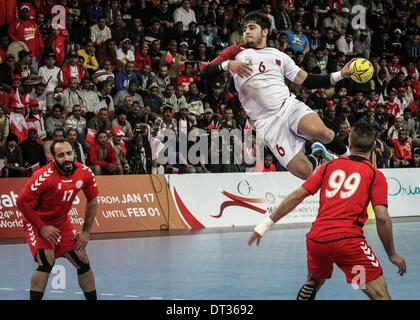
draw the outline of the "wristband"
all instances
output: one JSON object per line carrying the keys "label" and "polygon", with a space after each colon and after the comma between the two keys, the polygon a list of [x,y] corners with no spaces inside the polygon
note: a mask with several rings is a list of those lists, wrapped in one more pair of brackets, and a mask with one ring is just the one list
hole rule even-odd
{"label": "wristband", "polygon": [[272,220],[269,215],[264,221],[257,226],[255,227],[254,231],[260,235],[261,236],[262,236],[275,224],[273,220]]}
{"label": "wristband", "polygon": [[229,60],[225,61],[221,63],[221,68],[223,71],[227,71],[228,69]]}
{"label": "wristband", "polygon": [[336,83],[339,81],[344,79],[344,78],[341,73],[341,71],[339,71],[331,73],[331,76],[335,84]]}

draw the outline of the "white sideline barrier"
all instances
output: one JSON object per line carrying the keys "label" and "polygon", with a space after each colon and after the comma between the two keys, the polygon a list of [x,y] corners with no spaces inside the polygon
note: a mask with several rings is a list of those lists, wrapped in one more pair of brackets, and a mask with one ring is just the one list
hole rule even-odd
{"label": "white sideline barrier", "polygon": [[[286,172],[278,172],[274,173],[235,173],[213,174],[183,175],[165,175],[169,188],[182,219],[191,228],[245,226],[259,224],[268,213],[272,212],[286,195],[302,184],[303,181]],[[389,189],[389,209],[391,217],[414,216],[420,216],[420,169],[388,169],[383,171],[388,181]],[[319,206],[319,194],[308,198],[291,213],[277,223],[290,223],[313,222],[316,216]]]}
{"label": "white sideline barrier", "polygon": [[385,169],[381,170],[387,179],[388,185],[388,199],[389,205],[388,207],[391,217],[416,216],[420,216],[420,168],[408,168],[406,169]]}

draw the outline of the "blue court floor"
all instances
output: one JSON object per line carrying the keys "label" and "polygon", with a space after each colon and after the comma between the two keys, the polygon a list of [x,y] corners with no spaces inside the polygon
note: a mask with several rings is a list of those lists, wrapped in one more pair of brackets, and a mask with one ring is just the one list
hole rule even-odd
{"label": "blue court floor", "polygon": [[[99,299],[166,299],[187,299],[210,300],[244,299],[248,300],[295,299],[297,292],[306,278],[306,258],[305,237],[308,228],[274,229],[263,238],[259,247],[248,247],[247,242],[250,232],[224,232],[187,235],[91,241],[88,248],[92,266],[95,274]],[[398,253],[406,258],[409,272],[403,277],[398,276],[396,268],[388,260],[377,235],[375,225],[365,226],[366,238],[382,264],[390,293],[393,299],[420,299],[420,222],[402,222],[393,224],[395,241]],[[25,243],[16,245],[0,245],[0,299],[27,299],[31,273],[36,267]],[[61,266],[51,275],[44,299],[84,299],[78,286],[75,269],[64,259],[58,259],[55,264]],[[363,293],[346,284],[344,274],[336,267],[332,279],[326,283],[316,297],[321,300],[346,299],[367,299]]]}

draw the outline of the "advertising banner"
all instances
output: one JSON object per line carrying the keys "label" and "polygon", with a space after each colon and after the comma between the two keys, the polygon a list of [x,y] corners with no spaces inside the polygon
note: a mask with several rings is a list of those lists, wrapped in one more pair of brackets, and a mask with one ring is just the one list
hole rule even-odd
{"label": "advertising banner", "polygon": [[384,174],[387,180],[388,186],[388,198],[389,204],[388,208],[391,217],[414,216],[420,216],[420,168],[406,168],[404,169],[383,169],[381,170]]}
{"label": "advertising banner", "polygon": [[[91,232],[95,233],[122,232],[167,229],[183,229],[187,228],[178,214],[169,192],[163,175],[144,175],[140,176],[96,176],[99,190],[97,216]],[[26,181],[23,177],[18,179],[0,179],[0,238],[10,238],[23,237],[22,229],[23,225],[21,220],[22,214],[16,207],[16,200]],[[82,191],[76,198],[69,213],[70,221],[76,225],[76,229],[81,230],[84,222],[84,212],[86,201]]]}
{"label": "advertising banner", "polygon": [[[272,212],[285,196],[302,184],[303,181],[286,172],[268,173],[235,173],[167,176],[170,189],[181,216],[185,223],[192,229],[204,228],[255,225],[262,221],[264,216]],[[389,212],[391,217],[420,216],[420,185],[419,181],[420,169],[387,169],[382,171],[387,179],[388,189]],[[292,212],[277,223],[287,223],[314,222],[319,208],[319,193],[314,196],[310,196]],[[369,205],[368,213],[370,218],[374,218],[373,208]]]}
{"label": "advertising banner", "polygon": [[[192,229],[214,227],[241,226],[254,225],[260,222],[277,207],[287,194],[302,184],[302,180],[284,172],[269,173],[235,173],[188,175],[177,175],[167,176],[169,186],[180,214],[187,225]],[[291,213],[278,223],[313,222],[318,210],[318,195],[308,198]]]}

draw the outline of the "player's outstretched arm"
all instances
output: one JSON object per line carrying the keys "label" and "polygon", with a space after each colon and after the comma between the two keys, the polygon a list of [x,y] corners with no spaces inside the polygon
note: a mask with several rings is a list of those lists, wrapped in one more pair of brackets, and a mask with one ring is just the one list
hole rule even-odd
{"label": "player's outstretched arm", "polygon": [[308,196],[310,195],[309,191],[302,187],[299,187],[294,191],[287,196],[276,209],[273,214],[267,217],[263,222],[256,226],[253,233],[248,241],[248,245],[252,245],[253,242],[257,241],[258,246],[263,235],[279,220],[285,216],[293,210],[297,206]]}
{"label": "player's outstretched arm", "polygon": [[293,81],[297,84],[301,85],[309,89],[315,89],[324,87],[328,87],[335,84],[339,81],[346,78],[350,77],[352,73],[350,71],[349,67],[354,59],[350,60],[340,71],[334,72],[330,74],[325,75],[313,74],[307,73],[305,70],[301,69],[298,73]]}
{"label": "player's outstretched arm", "polygon": [[403,257],[400,256],[396,253],[394,245],[392,227],[392,221],[388,213],[387,207],[383,205],[375,205],[374,208],[378,235],[391,262],[399,268],[398,272],[402,277],[406,272],[406,263]]}
{"label": "player's outstretched arm", "polygon": [[95,219],[97,211],[97,198],[95,197],[87,202],[85,210],[85,216],[83,228],[82,232],[76,235],[77,243],[76,241],[75,250],[77,250],[75,251],[84,249],[87,245],[89,240],[90,240],[90,234],[94,219]]}

